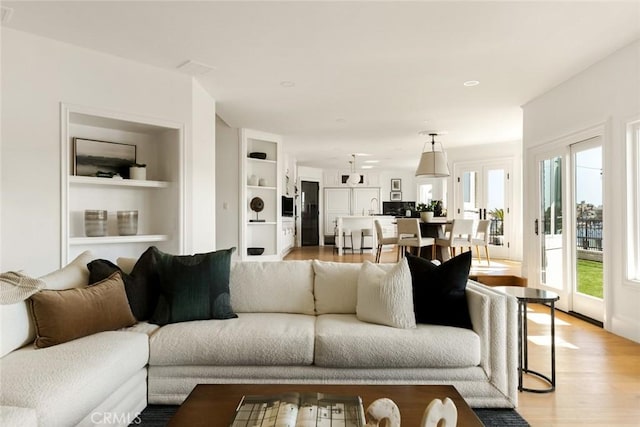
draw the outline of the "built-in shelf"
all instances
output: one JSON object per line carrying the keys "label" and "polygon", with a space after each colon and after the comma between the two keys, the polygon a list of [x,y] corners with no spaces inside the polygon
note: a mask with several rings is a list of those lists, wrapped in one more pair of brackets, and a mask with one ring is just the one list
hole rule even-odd
{"label": "built-in shelf", "polygon": [[262,159],[250,158],[248,157],[247,159],[252,162],[263,163],[277,164],[277,162],[276,160]]}
{"label": "built-in shelf", "polygon": [[[62,119],[60,137],[62,155],[61,168],[61,252],[63,264],[68,262],[89,248],[94,256],[115,262],[119,257],[138,257],[149,245],[155,245],[164,252],[176,254],[184,253],[184,187],[185,177],[181,159],[184,159],[184,124],[167,120],[108,110],[97,107],[84,106],[62,103],[60,107]],[[77,138],[135,146],[135,163],[146,164],[146,173],[150,180],[142,180],[75,175],[75,142]],[[108,211],[106,237],[85,237],[84,213],[87,209]],[[118,234],[117,214],[119,210],[138,210],[138,235],[122,236]],[[266,198],[273,192],[261,192],[261,197]],[[86,175],[95,173],[94,169],[87,170]],[[99,171],[102,165],[95,165]]]}
{"label": "built-in shelf", "polygon": [[268,186],[256,186],[248,185],[247,188],[249,189],[266,190],[274,190],[278,189],[276,187]]}
{"label": "built-in shelf", "polygon": [[104,244],[133,243],[159,242],[168,240],[170,238],[166,235],[136,235],[132,236],[115,236],[93,237],[73,237],[69,238],[69,245],[81,245]]}
{"label": "built-in shelf", "polygon": [[102,178],[83,176],[73,176],[69,176],[69,184],[92,185],[109,186],[132,187],[157,188],[167,188],[170,183],[165,181],[141,180],[124,179]]}
{"label": "built-in shelf", "polygon": [[[282,174],[281,136],[248,129],[240,129],[240,139],[241,143],[239,164],[240,194],[239,200],[240,222],[240,232],[238,256],[243,260],[264,261],[274,261],[280,259],[280,241]],[[257,214],[251,208],[251,201],[255,198],[260,198],[263,202],[263,209]],[[264,248],[263,254],[251,256],[247,254],[247,248],[258,247]],[[256,159],[248,156],[254,152],[266,153],[266,159]],[[249,182],[256,184],[260,182],[267,184],[263,186],[258,185],[249,185]],[[265,222],[251,222],[257,218]]]}

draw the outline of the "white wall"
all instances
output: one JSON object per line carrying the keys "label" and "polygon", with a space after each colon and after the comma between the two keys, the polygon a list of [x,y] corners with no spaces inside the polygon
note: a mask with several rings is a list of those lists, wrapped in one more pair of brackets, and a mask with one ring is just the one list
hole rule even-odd
{"label": "white wall", "polygon": [[[240,145],[238,129],[229,127],[220,117],[216,117],[216,197],[216,240],[218,248],[239,247],[239,199],[240,189],[238,173],[239,163],[239,149]],[[238,255],[236,251],[234,258]]]}
{"label": "white wall", "polygon": [[[604,125],[603,146],[604,168],[603,184],[604,202],[604,271],[606,308],[605,313],[605,329],[640,342],[640,286],[625,282],[626,231],[625,208],[626,204],[625,135],[626,122],[640,114],[640,40],[618,51],[524,106],[524,141],[525,173],[524,192],[529,196],[534,196],[536,172],[532,158],[537,147],[556,147],[561,145],[561,140],[592,127]],[[525,225],[533,222],[536,209],[534,197],[527,197],[524,202]],[[525,227],[525,241],[535,241],[531,227]],[[526,247],[528,258],[533,259],[534,243]],[[566,295],[561,295],[560,306],[568,304]],[[534,271],[536,266],[528,265],[530,271]]]}
{"label": "white wall", "polygon": [[[200,84],[192,78],[192,141],[188,155],[187,170],[190,174],[191,184],[190,205],[191,217],[186,221],[187,231],[187,238],[186,245],[191,252],[198,253],[208,252],[216,249],[216,206],[215,199],[216,167],[215,102]],[[196,227],[198,232],[193,232]]]}
{"label": "white wall", "polygon": [[402,200],[407,201],[417,201],[417,181],[415,177],[415,170],[386,170],[384,171],[377,171],[379,178],[381,201],[390,201],[391,183],[391,179],[399,178],[401,180]]}
{"label": "white wall", "polygon": [[[82,105],[176,122],[185,124],[186,151],[193,158],[199,158],[203,152],[210,153],[211,135],[197,110],[206,109],[205,115],[211,114],[211,105],[200,90],[194,87],[189,76],[145,65],[132,61],[2,27],[1,39],[2,65],[1,172],[2,185],[0,223],[2,229],[0,270],[23,269],[34,275],[40,275],[61,267],[60,102]],[[190,187],[193,181],[199,179],[204,165],[200,165],[195,175],[191,175],[191,165],[187,164],[186,177],[187,195],[199,196],[198,206],[203,206],[214,200],[215,190],[205,191],[207,184],[200,185],[196,193]],[[195,238],[203,228],[208,240],[211,236],[210,222],[192,216],[188,211],[185,218],[195,220],[189,225],[190,235],[185,237],[185,241],[203,247],[202,242]],[[191,200],[185,200],[185,205],[196,207]],[[194,135],[199,139],[196,143],[191,142]]]}

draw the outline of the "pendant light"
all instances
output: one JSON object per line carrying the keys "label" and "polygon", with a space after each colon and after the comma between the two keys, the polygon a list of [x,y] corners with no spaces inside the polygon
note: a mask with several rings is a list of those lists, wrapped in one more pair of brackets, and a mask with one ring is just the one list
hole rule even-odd
{"label": "pendant light", "polygon": [[428,134],[431,138],[431,150],[425,150],[427,142],[425,143],[418,167],[415,174],[416,177],[427,177],[431,178],[448,177],[450,174],[447,162],[446,154],[443,149],[441,143],[437,143],[440,145],[440,151],[436,150],[435,145],[435,137],[439,133],[423,131],[419,133],[422,135]]}
{"label": "pendant light", "polygon": [[352,160],[349,162],[351,171],[348,178],[345,182],[350,186],[355,186],[359,184],[361,179],[361,178],[360,174],[356,172],[355,167],[356,155],[352,153]]}

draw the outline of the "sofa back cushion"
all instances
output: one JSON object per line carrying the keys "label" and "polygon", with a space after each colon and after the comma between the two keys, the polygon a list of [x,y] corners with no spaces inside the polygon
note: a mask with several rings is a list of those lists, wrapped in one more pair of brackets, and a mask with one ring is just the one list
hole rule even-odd
{"label": "sofa back cushion", "polygon": [[[0,305],[0,358],[14,350],[32,342],[35,340],[35,329],[28,301],[23,301],[15,304],[7,305]],[[89,272],[86,266],[95,256],[89,251],[85,251],[72,261],[66,266],[58,270],[41,277],[46,284],[46,289],[65,289],[86,286],[88,283]]]}
{"label": "sofa back cushion", "polygon": [[315,275],[314,286],[315,306],[317,314],[356,314],[357,290],[357,286],[358,278],[362,264],[356,263],[343,263],[314,260],[313,267]]}
{"label": "sofa back cushion", "polygon": [[260,312],[272,312],[314,315],[313,278],[312,261],[277,261],[275,262],[238,262],[232,265],[230,277],[231,306],[236,313]]}
{"label": "sofa back cushion", "polygon": [[[356,314],[358,278],[363,264],[359,263],[343,263],[314,260],[313,265],[315,276],[314,285],[315,307],[317,314]],[[377,264],[380,268],[387,272],[393,268],[396,264]]]}

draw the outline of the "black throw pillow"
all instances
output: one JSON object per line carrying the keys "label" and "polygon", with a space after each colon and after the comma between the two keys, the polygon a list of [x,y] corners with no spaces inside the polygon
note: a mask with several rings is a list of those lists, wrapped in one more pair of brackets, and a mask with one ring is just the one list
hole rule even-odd
{"label": "black throw pillow", "polygon": [[235,248],[213,252],[193,255],[180,256],[164,253],[154,247],[154,256],[159,275],[161,292],[157,307],[150,321],[159,325],[194,320],[219,319],[228,319],[238,317],[231,308],[229,287],[230,267],[231,256]]}
{"label": "black throw pillow", "polygon": [[416,317],[416,323],[434,324],[459,327],[472,329],[472,324],[470,319],[465,291],[471,264],[472,254],[469,250],[459,255],[438,266],[428,260],[408,254],[407,258],[412,278],[414,309]]}
{"label": "black throw pillow", "polygon": [[149,319],[153,313],[157,305],[160,293],[159,277],[156,268],[152,248],[150,247],[139,257],[130,274],[125,274],[118,266],[107,260],[101,259],[95,260],[87,264],[90,273],[89,278],[89,283],[94,284],[104,280],[116,271],[120,271],[125,286],[125,290],[131,311],[137,320],[141,321]]}

